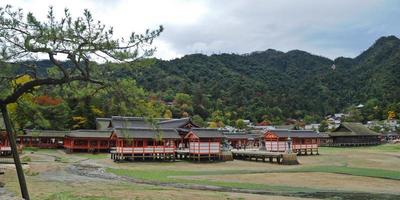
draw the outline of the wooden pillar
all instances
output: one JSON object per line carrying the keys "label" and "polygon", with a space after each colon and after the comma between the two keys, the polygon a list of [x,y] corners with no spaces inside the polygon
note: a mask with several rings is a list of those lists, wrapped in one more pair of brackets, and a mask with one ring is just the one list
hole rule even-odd
{"label": "wooden pillar", "polygon": [[147,146],[147,139],[143,139],[143,151],[142,149],[143,152],[142,159],[145,160],[145,149]]}
{"label": "wooden pillar", "polygon": [[211,159],[211,140],[209,137],[208,142],[208,148],[209,158],[209,162]]}
{"label": "wooden pillar", "polygon": [[200,137],[198,140],[198,160],[200,163],[200,156],[201,150],[200,145],[201,147]]}
{"label": "wooden pillar", "polygon": [[279,137],[277,137],[277,151],[279,152],[280,151],[279,146]]}

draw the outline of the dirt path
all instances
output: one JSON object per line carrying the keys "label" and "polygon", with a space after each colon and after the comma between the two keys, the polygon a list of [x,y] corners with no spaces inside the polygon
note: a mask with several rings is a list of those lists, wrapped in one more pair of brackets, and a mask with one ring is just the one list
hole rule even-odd
{"label": "dirt path", "polygon": [[156,186],[171,187],[184,189],[201,190],[221,192],[243,193],[250,194],[268,195],[275,196],[283,196],[294,197],[309,198],[330,199],[335,198],[345,200],[367,200],[369,199],[374,200],[376,199],[383,200],[400,199],[400,195],[386,194],[382,194],[359,192],[346,192],[342,191],[338,192],[321,192],[305,193],[301,192],[293,193],[287,193],[275,192],[259,190],[250,190],[246,189],[232,188],[216,186],[202,185],[192,184],[170,183],[164,183],[155,181],[135,179],[135,178],[123,176],[119,176],[112,174],[106,172],[102,166],[85,164],[82,162],[79,164],[73,164],[67,167],[66,170],[67,172],[72,174],[94,178],[99,178],[109,180],[115,180],[122,181],[139,184],[143,184]]}

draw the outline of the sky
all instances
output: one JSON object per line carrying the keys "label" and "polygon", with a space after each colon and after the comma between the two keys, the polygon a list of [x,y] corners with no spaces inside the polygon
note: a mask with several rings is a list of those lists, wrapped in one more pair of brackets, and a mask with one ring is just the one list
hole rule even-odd
{"label": "sky", "polygon": [[8,4],[22,9],[26,12],[32,12],[38,19],[45,19],[49,5],[53,6],[57,14],[62,15],[64,8],[69,8],[73,17],[81,16],[85,7],[92,12],[94,18],[100,20],[105,24],[113,27],[117,36],[129,36],[131,32],[143,32],[147,29],[156,29],[159,25],[163,25],[165,29],[161,35],[153,44],[158,48],[155,57],[168,60],[181,57],[188,54],[199,53],[207,54],[232,53],[242,54],[270,49],[285,51],[296,49],[302,50],[333,59],[340,56],[355,57],[372,45],[380,36],[394,35],[400,38],[400,1],[396,0],[257,0],[145,0],[52,0],[0,0],[0,6],[2,7]]}

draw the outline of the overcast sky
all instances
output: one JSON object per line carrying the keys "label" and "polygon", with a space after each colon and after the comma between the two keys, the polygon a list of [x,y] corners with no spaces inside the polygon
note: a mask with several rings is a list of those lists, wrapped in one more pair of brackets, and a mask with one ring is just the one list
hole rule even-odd
{"label": "overcast sky", "polygon": [[4,6],[8,4],[21,8],[26,12],[31,11],[40,19],[44,19],[49,5],[53,5],[58,14],[63,14],[63,9],[67,7],[75,17],[80,15],[85,7],[91,10],[95,18],[112,27],[119,36],[128,36],[131,31],[140,32],[148,28],[153,29],[163,24],[165,30],[155,43],[158,50],[155,56],[159,58],[170,59],[193,53],[202,53],[206,54],[219,53],[245,53],[270,49],[275,49],[283,51],[298,49],[331,58],[335,58],[339,56],[354,57],[370,46],[377,39],[382,36],[393,35],[400,36],[400,1],[396,0],[266,0],[199,0],[195,1],[187,0],[145,0],[141,1],[129,0],[21,0],[1,0],[0,5]]}

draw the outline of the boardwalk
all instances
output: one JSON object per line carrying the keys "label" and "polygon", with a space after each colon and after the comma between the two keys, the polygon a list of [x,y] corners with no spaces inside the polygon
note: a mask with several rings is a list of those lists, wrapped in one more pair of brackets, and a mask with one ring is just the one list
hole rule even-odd
{"label": "boardwalk", "polygon": [[275,162],[279,164],[298,164],[297,158],[296,154],[289,154],[281,152],[272,152],[257,150],[231,150],[234,159],[243,160],[256,161],[260,161],[264,162],[268,161],[272,163],[273,162]]}

